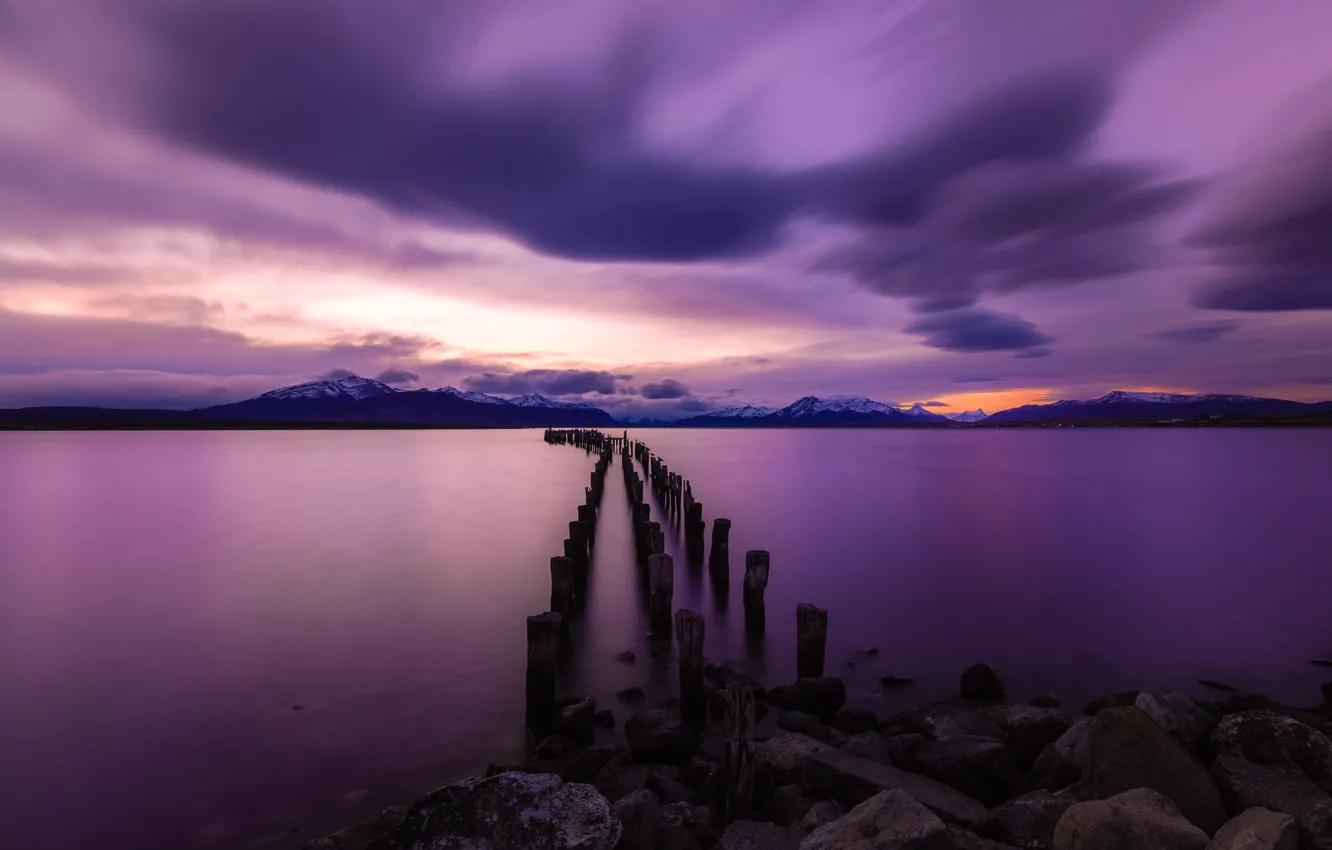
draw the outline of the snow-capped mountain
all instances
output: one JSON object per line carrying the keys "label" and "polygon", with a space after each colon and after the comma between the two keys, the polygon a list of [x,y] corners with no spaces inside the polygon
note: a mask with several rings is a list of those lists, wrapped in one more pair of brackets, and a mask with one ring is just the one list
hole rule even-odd
{"label": "snow-capped mountain", "polygon": [[451,387],[402,391],[372,379],[350,376],[345,378],[320,380],[274,390],[240,402],[201,409],[195,412],[212,418],[261,422],[390,423],[397,425],[435,425],[505,427],[588,427],[614,424],[614,419],[601,409],[585,404],[558,402],[533,393],[511,400]]}
{"label": "snow-capped mountain", "polygon": [[742,406],[725,408],[705,415],[716,418],[745,419],[756,419],[771,415],[776,412],[777,408],[758,405],[746,405]]}
{"label": "snow-capped mountain", "polygon": [[827,413],[842,413],[865,414],[873,413],[906,415],[895,407],[863,397],[848,397],[824,399],[816,396],[805,396],[777,412],[785,418],[801,418]]}
{"label": "snow-capped mountain", "polygon": [[508,404],[509,400],[477,392],[460,390],[451,386],[429,390],[418,390],[424,392],[448,394],[471,402],[487,404]]}
{"label": "snow-capped mountain", "polygon": [[928,409],[920,403],[915,403],[908,409],[900,411],[908,416],[921,421],[948,421],[949,418],[941,414],[936,413]]}
{"label": "snow-capped mountain", "polygon": [[357,376],[350,376],[337,379],[322,379],[277,389],[258,395],[255,399],[272,399],[276,400],[299,399],[337,398],[357,400],[397,392],[393,388],[378,381]]}
{"label": "snow-capped mountain", "polygon": [[980,408],[973,411],[966,411],[950,416],[952,421],[962,423],[973,423],[982,421],[988,418],[986,413]]}
{"label": "snow-capped mountain", "polygon": [[539,394],[532,393],[523,395],[505,400],[506,403],[519,407],[573,410],[600,410],[593,406],[581,403],[560,402],[549,399]]}
{"label": "snow-capped mountain", "polygon": [[1257,415],[1314,412],[1322,406],[1290,401],[1241,395],[1113,391],[1097,398],[1082,400],[1064,400],[1042,405],[1027,405],[999,412],[988,417],[989,422],[1122,419],[1184,419],[1217,416]]}

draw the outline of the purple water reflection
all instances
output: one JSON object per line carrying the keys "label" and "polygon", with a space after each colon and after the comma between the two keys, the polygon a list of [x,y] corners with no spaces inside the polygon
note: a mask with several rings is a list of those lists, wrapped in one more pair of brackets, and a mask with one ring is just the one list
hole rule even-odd
{"label": "purple water reflection", "polygon": [[[536,432],[402,432],[0,433],[0,780],[0,818],[15,846],[43,850],[94,842],[103,848],[245,847],[299,825],[288,846],[521,752],[523,617],[548,605],[547,567],[581,498],[592,460],[574,448],[546,446]],[[708,517],[729,516],[736,563],[748,547],[772,551],[767,640],[752,668],[769,682],[792,678],[794,606],[807,600],[830,610],[829,667],[847,676],[857,701],[884,711],[949,693],[964,665],[983,659],[998,667],[1018,696],[1053,689],[1071,702],[1112,689],[1150,684],[1197,692],[1198,677],[1221,679],[1297,702],[1313,701],[1320,676],[1308,657],[1332,655],[1327,482],[1332,480],[1332,431],[1081,430],[1077,431],[643,431],[641,436],[692,483]],[[672,680],[668,661],[649,658],[618,464],[610,472],[584,622],[575,630],[564,689],[593,695],[625,716],[612,694],[632,683],[664,696]],[[745,659],[737,584],[724,614],[705,573],[687,569],[672,531],[668,548],[677,555],[676,604],[708,614],[708,657]],[[918,678],[905,693],[878,694],[875,683],[884,672]],[[612,660],[625,647],[640,652],[633,667]]]}

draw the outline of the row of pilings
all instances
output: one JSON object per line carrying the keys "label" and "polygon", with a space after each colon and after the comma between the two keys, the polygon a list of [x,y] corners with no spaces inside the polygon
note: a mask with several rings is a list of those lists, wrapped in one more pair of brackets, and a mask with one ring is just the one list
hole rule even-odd
{"label": "row of pilings", "polygon": [[[704,682],[704,643],[707,623],[702,615],[684,608],[673,612],[674,560],[665,550],[665,536],[661,522],[653,520],[648,493],[654,494],[668,524],[683,525],[686,557],[695,564],[703,563],[706,524],[689,480],[673,470],[643,442],[590,429],[545,430],[546,443],[575,446],[598,456],[584,502],[565,542],[565,555],[553,557],[551,611],[528,617],[527,728],[537,741],[553,729],[556,714],[555,677],[559,647],[585,588],[605,474],[615,454],[620,454],[639,568],[646,571],[650,638],[655,641],[676,640],[679,671],[679,703],[682,720],[699,732],[707,722],[708,703]],[[712,709],[724,726],[726,753],[721,803],[729,817],[740,817],[748,810],[753,781],[752,735],[755,715],[753,690],[732,682],[718,694]],[[824,675],[828,612],[803,602],[796,607],[797,677],[806,678]],[[770,552],[750,549],[745,556],[744,588],[745,630],[752,636],[761,636],[766,628],[765,593],[769,578]],[[729,584],[731,520],[716,518],[706,564],[715,585]],[[635,469],[634,460],[643,465],[646,483]]]}

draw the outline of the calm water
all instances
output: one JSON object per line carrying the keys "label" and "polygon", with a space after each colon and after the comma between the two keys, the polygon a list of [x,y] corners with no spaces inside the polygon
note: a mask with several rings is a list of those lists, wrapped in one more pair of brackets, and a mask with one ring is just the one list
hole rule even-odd
{"label": "calm water", "polygon": [[[0,822],[10,845],[32,850],[289,846],[521,753],[524,616],[548,607],[548,558],[557,552],[593,464],[585,453],[542,443],[539,432],[396,432],[0,433]],[[1054,690],[1071,703],[1116,688],[1153,685],[1200,693],[1197,678],[1216,678],[1295,702],[1315,702],[1320,670],[1307,659],[1332,655],[1332,495],[1332,430],[1057,430],[1053,431],[644,431],[637,434],[691,481],[707,516],[733,519],[732,552],[761,547],[773,552],[765,645],[745,646],[737,588],[728,601],[677,554],[676,603],[708,614],[708,657],[741,660],[768,683],[793,679],[794,604],[807,600],[830,610],[829,667],[847,677],[857,702],[886,711],[950,694],[964,665],[985,659],[1003,673],[1016,697]],[[618,461],[609,474],[585,620],[576,628],[564,692],[593,695],[624,717],[613,692],[638,683],[657,699],[670,693],[669,660],[649,656]],[[918,679],[905,693],[879,694],[874,684],[886,672]],[[624,648],[640,654],[632,667],[612,660]]]}

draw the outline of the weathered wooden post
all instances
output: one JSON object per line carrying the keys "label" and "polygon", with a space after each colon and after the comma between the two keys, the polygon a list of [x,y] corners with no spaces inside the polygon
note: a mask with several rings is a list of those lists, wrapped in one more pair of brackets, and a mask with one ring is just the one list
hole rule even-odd
{"label": "weathered wooden post", "polygon": [[593,506],[585,504],[578,507],[578,512],[579,520],[586,530],[589,538],[589,545],[593,542],[595,535],[597,519],[597,515],[596,510]]}
{"label": "weathered wooden post", "polygon": [[753,731],[755,723],[755,705],[753,692],[741,682],[730,682],[721,693],[725,745],[722,769],[723,785],[721,802],[725,821],[747,818],[752,806],[756,762],[753,747]]}
{"label": "weathered wooden post", "polygon": [[569,539],[574,542],[576,548],[579,554],[576,557],[580,567],[586,566],[588,551],[588,530],[584,524],[579,520],[574,520],[569,522]]}
{"label": "weathered wooden post", "polygon": [[547,735],[553,724],[556,708],[555,692],[556,674],[555,668],[562,632],[562,617],[554,611],[527,617],[526,725],[538,741]]}
{"label": "weathered wooden post", "polygon": [[674,574],[672,556],[664,554],[653,554],[648,557],[649,602],[649,618],[652,639],[670,641],[671,621],[673,606],[673,596]]}
{"label": "weathered wooden post", "polygon": [[686,517],[686,536],[687,548],[692,559],[702,561],[704,547],[705,523],[702,517],[702,502],[692,502]]}
{"label": "weathered wooden post", "polygon": [[729,572],[729,534],[732,522],[726,518],[718,518],[713,521],[712,539],[708,562],[710,571],[720,573],[724,575]]}
{"label": "weathered wooden post", "polygon": [[746,554],[744,585],[744,599],[746,630],[752,633],[761,634],[765,629],[765,614],[764,593],[768,582],[770,561],[769,551],[763,550],[750,550]]}
{"label": "weathered wooden post", "polygon": [[551,610],[560,615],[566,629],[571,619],[574,607],[575,578],[573,561],[569,557],[559,556],[551,557],[550,566],[552,588],[551,593]]}
{"label": "weathered wooden post", "polygon": [[703,682],[703,653],[705,633],[705,621],[703,616],[686,609],[681,609],[675,613],[675,626],[679,657],[680,683],[680,700],[681,716],[692,729],[699,730],[703,728],[706,716],[706,706]]}
{"label": "weathered wooden post", "polygon": [[664,535],[659,522],[653,521],[646,524],[646,538],[648,555],[664,553]]}
{"label": "weathered wooden post", "polygon": [[823,675],[824,667],[827,630],[827,611],[807,603],[799,603],[796,610],[797,631],[797,678],[819,677]]}

